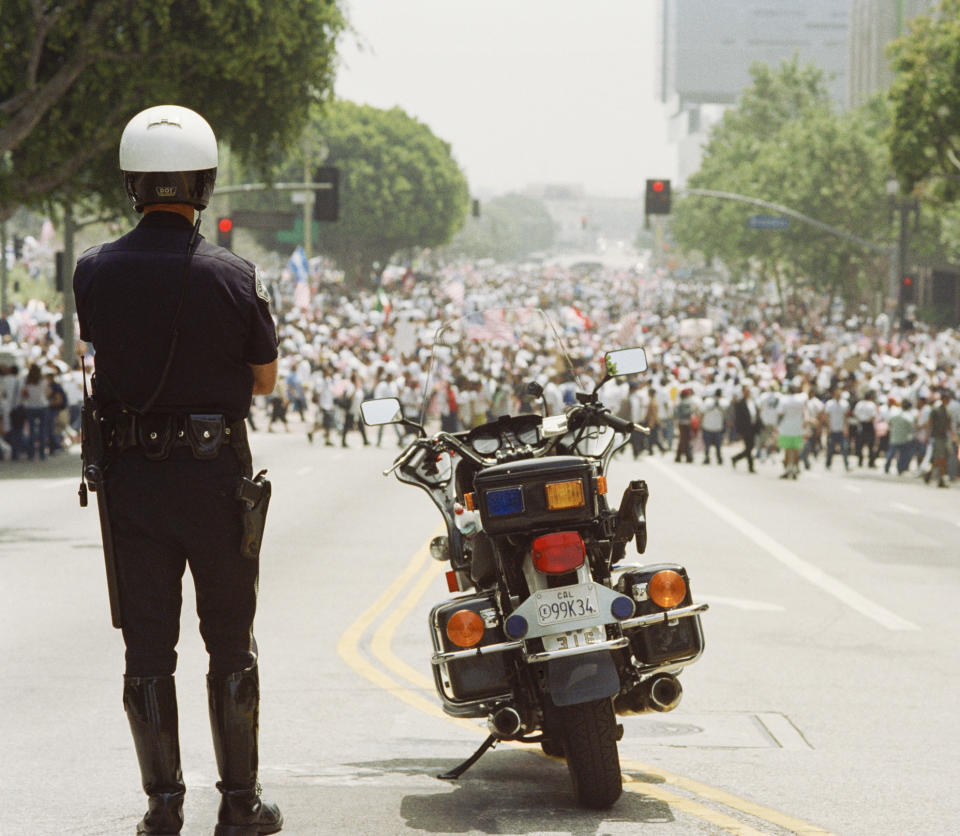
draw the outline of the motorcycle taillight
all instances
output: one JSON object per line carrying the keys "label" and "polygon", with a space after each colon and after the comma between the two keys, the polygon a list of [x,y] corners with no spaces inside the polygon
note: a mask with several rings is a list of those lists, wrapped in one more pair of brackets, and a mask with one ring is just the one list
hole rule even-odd
{"label": "motorcycle taillight", "polygon": [[564,574],[575,570],[584,564],[585,556],[585,545],[578,532],[558,532],[540,536],[534,540],[531,549],[534,566],[540,571],[547,574]]}

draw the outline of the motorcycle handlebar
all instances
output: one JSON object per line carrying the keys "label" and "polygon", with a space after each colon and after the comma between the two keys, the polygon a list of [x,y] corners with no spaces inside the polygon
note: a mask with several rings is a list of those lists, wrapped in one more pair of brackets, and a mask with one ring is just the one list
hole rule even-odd
{"label": "motorcycle handlebar", "polygon": [[601,413],[602,420],[615,431],[629,434],[633,431],[635,426],[632,422],[609,413]]}

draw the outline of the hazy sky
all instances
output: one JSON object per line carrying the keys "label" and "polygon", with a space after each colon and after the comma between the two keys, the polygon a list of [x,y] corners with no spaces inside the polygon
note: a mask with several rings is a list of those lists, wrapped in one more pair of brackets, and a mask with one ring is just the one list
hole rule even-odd
{"label": "hazy sky", "polygon": [[654,44],[655,0],[347,0],[354,33],[343,40],[336,89],[338,97],[383,108],[398,106],[430,127],[435,134],[451,144],[455,158],[467,174],[473,194],[498,194],[538,182],[582,184],[590,194],[635,197],[642,192],[645,177],[673,176],[674,158],[668,147],[664,109],[654,98]]}

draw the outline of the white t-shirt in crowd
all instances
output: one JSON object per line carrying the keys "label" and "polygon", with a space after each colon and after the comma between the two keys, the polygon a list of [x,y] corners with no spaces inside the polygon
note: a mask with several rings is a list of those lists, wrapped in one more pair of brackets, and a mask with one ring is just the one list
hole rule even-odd
{"label": "white t-shirt in crowd", "polygon": [[780,418],[778,428],[781,434],[789,436],[798,436],[803,435],[805,407],[808,396],[804,393],[794,393],[781,396],[778,408]]}
{"label": "white t-shirt in crowd", "polygon": [[845,419],[849,411],[849,406],[847,401],[843,399],[839,400],[832,398],[825,404],[825,411],[827,415],[829,432],[843,432]]}

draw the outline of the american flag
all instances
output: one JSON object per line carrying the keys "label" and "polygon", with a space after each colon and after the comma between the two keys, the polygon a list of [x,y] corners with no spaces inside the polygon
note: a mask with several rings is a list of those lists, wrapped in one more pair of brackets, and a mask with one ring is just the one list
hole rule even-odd
{"label": "american flag", "polygon": [[483,312],[483,324],[468,324],[466,330],[468,339],[479,341],[495,340],[510,341],[514,339],[514,330],[506,320],[505,312],[501,310],[489,310]]}

